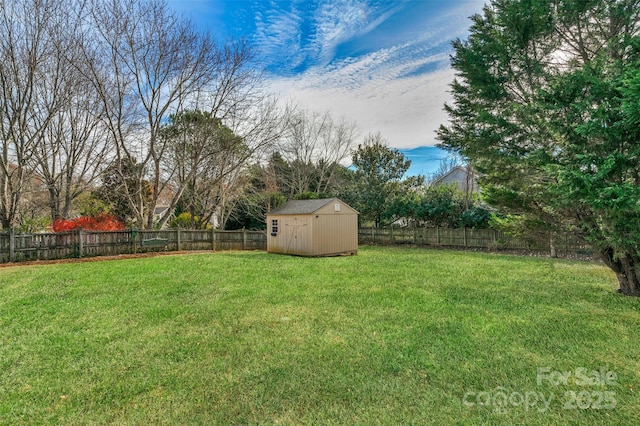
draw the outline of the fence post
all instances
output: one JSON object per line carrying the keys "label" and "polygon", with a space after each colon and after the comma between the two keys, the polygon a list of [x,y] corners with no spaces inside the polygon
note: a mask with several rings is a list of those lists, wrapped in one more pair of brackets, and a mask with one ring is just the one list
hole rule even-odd
{"label": "fence post", "polygon": [[467,247],[467,236],[466,227],[464,227],[463,230],[463,235],[464,247]]}
{"label": "fence post", "polygon": [[181,251],[182,246],[181,241],[181,232],[179,226],[176,230],[177,249],[177,251]]}
{"label": "fence post", "polygon": [[216,234],[215,229],[216,228],[212,227],[212,233],[211,237],[212,241],[212,251],[215,251],[215,238]]}
{"label": "fence post", "polygon": [[390,226],[390,242],[393,243],[395,242],[394,237],[393,230],[393,226]]}
{"label": "fence post", "polygon": [[440,245],[440,239],[439,226],[436,226],[436,245]]}
{"label": "fence post", "polygon": [[135,228],[133,228],[130,230],[132,243],[133,249],[133,254],[136,254],[137,252],[137,229]]}
{"label": "fence post", "polygon": [[9,261],[11,262],[15,262],[16,258],[15,249],[15,230],[12,228],[10,228],[9,233]]}
{"label": "fence post", "polygon": [[82,227],[78,228],[78,257],[81,258],[83,257],[83,244]]}
{"label": "fence post", "polygon": [[243,226],[242,231],[242,237],[243,235],[242,242],[242,250],[246,250],[247,240],[247,235],[246,230]]}

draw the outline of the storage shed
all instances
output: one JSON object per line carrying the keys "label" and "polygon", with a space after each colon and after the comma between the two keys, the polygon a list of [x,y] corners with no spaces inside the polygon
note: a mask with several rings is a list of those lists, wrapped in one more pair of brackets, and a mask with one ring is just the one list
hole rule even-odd
{"label": "storage shed", "polygon": [[346,254],[357,255],[358,239],[358,233],[357,212],[338,198],[302,200],[291,201],[267,214],[267,252],[305,256],[328,256]]}

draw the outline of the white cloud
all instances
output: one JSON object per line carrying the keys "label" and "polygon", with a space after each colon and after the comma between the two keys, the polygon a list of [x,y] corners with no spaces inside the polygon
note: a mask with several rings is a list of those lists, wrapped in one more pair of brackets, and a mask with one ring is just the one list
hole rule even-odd
{"label": "white cloud", "polygon": [[[255,30],[250,35],[268,72],[272,72],[271,87],[285,99],[291,99],[305,108],[322,112],[329,110],[335,116],[358,122],[364,133],[380,131],[393,147],[406,148],[435,144],[435,130],[448,120],[442,106],[451,99],[448,90],[455,73],[448,66],[451,40],[465,35],[470,24],[468,17],[481,10],[484,0],[317,0],[313,2],[306,0],[255,0],[246,4],[251,23],[238,28],[249,28],[255,23]],[[192,4],[197,0],[180,0]]]}
{"label": "white cloud", "polygon": [[303,18],[296,9],[288,11],[277,9],[274,3],[274,8],[255,14],[255,20],[256,30],[253,36],[255,41],[259,47],[260,53],[266,57],[280,57],[285,51],[289,56],[289,60],[296,65],[304,60],[304,54],[300,48],[302,44],[302,35],[300,29]]}
{"label": "white cloud", "polygon": [[448,119],[443,110],[444,101],[449,100],[448,85],[453,80],[453,70],[445,69],[426,75],[388,80],[384,82],[373,80],[362,82],[357,89],[343,88],[337,85],[332,87],[322,84],[316,85],[310,84],[309,76],[302,78],[284,78],[272,80],[272,88],[281,95],[295,100],[304,108],[321,112],[328,110],[336,117],[343,117],[357,122],[365,134],[379,131],[393,147],[404,148],[435,144],[435,130]]}
{"label": "white cloud", "polygon": [[315,17],[316,33],[315,42],[322,57],[326,58],[330,60],[333,56],[335,47],[341,42],[346,40],[358,33],[359,29],[366,25],[366,11],[367,5],[365,1],[343,0],[338,1],[322,1],[317,10]]}
{"label": "white cloud", "polygon": [[284,68],[284,74],[289,69],[294,69],[299,66],[326,66],[333,61],[337,48],[343,43],[365,35],[375,29],[402,8],[402,4],[384,4],[372,7],[369,0],[318,0],[317,4],[312,5],[306,0],[295,0],[291,2],[279,2],[271,0],[268,7],[257,8],[254,16],[256,30],[252,37],[261,55],[273,59]]}
{"label": "white cloud", "polygon": [[339,44],[353,38],[362,36],[372,31],[387,20],[397,11],[401,9],[401,5],[391,6],[387,5],[382,9],[371,7],[370,1],[364,0],[321,0],[314,17],[314,23],[316,27],[316,36],[314,40],[321,62],[325,64],[330,63]]}
{"label": "white cloud", "polygon": [[[482,4],[475,0],[461,2],[442,16],[426,16],[419,28],[414,29],[414,36],[403,39],[365,55],[330,61],[325,58],[295,77],[272,77],[271,87],[284,98],[292,99],[305,108],[322,112],[329,110],[334,116],[356,121],[364,133],[380,131],[392,147],[405,148],[436,144],[435,133],[439,126],[447,122],[447,116],[443,109],[444,103],[450,101],[449,86],[454,77],[454,71],[448,66],[451,40],[465,35],[469,24],[468,16],[479,10]],[[317,41],[323,53],[332,58],[337,45],[353,36],[359,31],[363,33],[380,25],[393,14],[390,10],[370,24],[358,27],[361,17],[358,12],[368,13],[364,2],[346,0],[332,3],[334,7],[327,6],[318,13],[321,30]],[[343,18],[348,10],[352,15],[349,21]]]}

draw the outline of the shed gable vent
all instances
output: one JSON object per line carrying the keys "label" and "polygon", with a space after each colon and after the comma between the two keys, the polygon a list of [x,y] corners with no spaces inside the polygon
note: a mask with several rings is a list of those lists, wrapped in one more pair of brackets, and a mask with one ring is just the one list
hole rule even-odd
{"label": "shed gable vent", "polygon": [[337,204],[334,204],[334,208],[336,212],[340,212],[341,206],[339,203],[335,203]]}

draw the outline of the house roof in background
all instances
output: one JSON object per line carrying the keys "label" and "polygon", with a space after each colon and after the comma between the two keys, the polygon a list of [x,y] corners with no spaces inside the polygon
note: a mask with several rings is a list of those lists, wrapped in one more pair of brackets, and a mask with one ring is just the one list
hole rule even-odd
{"label": "house roof in background", "polygon": [[154,210],[154,215],[160,215],[167,211],[170,208],[167,206],[156,206]]}
{"label": "house roof in background", "polygon": [[466,167],[460,166],[459,165],[454,167],[434,181],[433,184],[436,185],[441,183],[448,177],[457,173],[470,174],[475,177],[475,172]]}
{"label": "house roof in background", "polygon": [[332,202],[338,201],[343,204],[345,204],[337,198],[328,198],[324,199],[296,200],[289,201],[284,205],[269,212],[267,214],[291,215],[298,214],[311,214]]}

